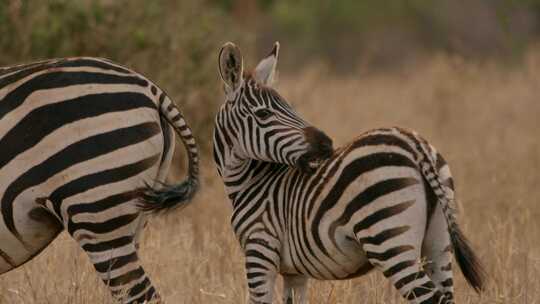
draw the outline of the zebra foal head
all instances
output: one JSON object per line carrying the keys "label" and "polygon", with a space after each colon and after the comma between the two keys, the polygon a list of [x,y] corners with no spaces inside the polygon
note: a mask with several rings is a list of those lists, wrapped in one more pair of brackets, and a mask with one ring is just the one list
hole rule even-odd
{"label": "zebra foal head", "polygon": [[279,43],[276,42],[270,54],[260,62],[252,72],[244,72],[243,59],[239,48],[232,43],[228,42],[222,48],[219,55],[219,70],[226,96],[226,100],[221,107],[216,119],[215,134],[215,145],[216,161],[220,162],[219,153],[229,153],[231,158],[238,160],[253,159],[268,162],[281,163],[297,167],[307,173],[313,172],[321,161],[331,156],[333,152],[332,140],[321,131],[310,125],[298,115],[292,107],[272,88],[279,52]]}

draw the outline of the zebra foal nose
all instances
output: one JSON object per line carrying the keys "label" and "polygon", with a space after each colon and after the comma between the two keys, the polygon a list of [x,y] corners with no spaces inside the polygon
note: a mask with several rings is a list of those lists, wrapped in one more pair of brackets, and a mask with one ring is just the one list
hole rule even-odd
{"label": "zebra foal nose", "polygon": [[316,128],[311,126],[304,128],[304,132],[306,137],[307,142],[310,144],[310,148],[314,154],[324,159],[330,157],[333,153],[333,143],[331,139],[323,132]]}

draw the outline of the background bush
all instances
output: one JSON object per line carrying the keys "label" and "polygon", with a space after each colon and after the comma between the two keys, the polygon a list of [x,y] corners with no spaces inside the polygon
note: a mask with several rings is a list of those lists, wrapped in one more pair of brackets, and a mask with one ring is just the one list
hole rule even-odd
{"label": "background bush", "polygon": [[[37,1],[11,1],[0,1],[0,65],[3,66],[47,58],[77,56],[96,56],[109,58],[137,70],[154,81],[164,89],[181,108],[197,134],[203,138],[207,138],[211,132],[214,114],[222,99],[217,82],[217,53],[221,45],[227,40],[246,41],[234,28],[231,21],[220,8],[210,5],[204,1],[174,0],[160,1],[130,0],[85,0],[81,1],[59,0]],[[198,141],[206,146],[208,141]]]}
{"label": "background bush", "polygon": [[529,44],[533,43],[539,38],[540,30],[539,18],[540,12],[540,0],[532,0],[346,0],[333,1],[329,0],[314,1],[308,0],[287,1],[281,0],[216,0],[224,9],[236,16],[242,16],[241,21],[251,23],[249,28],[258,28],[258,43],[266,45],[273,39],[279,39],[294,50],[291,61],[304,63],[319,60],[329,61],[334,68],[351,71],[358,64],[367,64],[372,68],[388,67],[398,65],[422,54],[436,52],[444,52],[478,60],[487,57],[499,59],[519,59]]}

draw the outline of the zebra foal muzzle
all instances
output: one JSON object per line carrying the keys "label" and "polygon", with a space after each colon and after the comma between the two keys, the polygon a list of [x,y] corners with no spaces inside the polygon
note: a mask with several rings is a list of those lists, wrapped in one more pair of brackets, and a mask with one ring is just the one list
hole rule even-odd
{"label": "zebra foal muzzle", "polygon": [[332,156],[334,151],[333,146],[332,140],[323,132],[314,127],[305,127],[304,130],[305,137],[309,145],[307,152],[300,157],[297,162],[297,165],[300,170],[305,173],[310,174],[314,173],[319,167],[322,162]]}

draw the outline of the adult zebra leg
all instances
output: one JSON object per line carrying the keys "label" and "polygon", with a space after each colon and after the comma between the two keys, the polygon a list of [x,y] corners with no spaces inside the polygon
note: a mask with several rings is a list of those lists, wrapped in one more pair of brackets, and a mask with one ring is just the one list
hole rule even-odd
{"label": "adult zebra leg", "polygon": [[143,303],[148,300],[160,299],[141,265],[137,251],[137,236],[144,219],[143,214],[137,207],[138,199],[135,192],[123,189],[130,186],[130,182],[125,182],[122,188],[117,184],[114,192],[106,193],[103,189],[97,188],[85,193],[90,197],[101,199],[89,203],[76,203],[68,200],[64,202],[65,209],[63,213],[67,219],[66,229],[88,255],[98,274],[111,291],[112,295],[122,303]]}
{"label": "adult zebra leg", "polygon": [[422,254],[425,258],[427,263],[425,267],[427,273],[435,283],[440,290],[442,290],[447,299],[453,299],[453,284],[452,261],[452,246],[450,240],[448,229],[440,204],[437,204],[430,221],[422,247]]}
{"label": "adult zebra leg", "polygon": [[278,272],[279,258],[277,240],[268,234],[263,232],[259,232],[252,235],[247,241],[245,246],[246,266],[246,270],[249,293],[248,304],[272,304],[275,282]]}
{"label": "adult zebra leg", "polygon": [[125,304],[160,303],[160,298],[141,265],[139,259],[137,251],[137,237],[140,233],[140,228],[145,220],[144,214],[137,207],[138,200],[137,192],[131,191],[126,191],[114,194],[108,193],[98,187],[84,193],[90,197],[97,197],[97,192],[105,197],[91,203],[75,203],[68,199],[59,204],[52,201],[47,198],[40,199],[42,206],[54,213],[54,205],[60,205],[63,210],[62,214],[66,219],[64,223],[68,232],[79,244],[89,257],[97,273],[109,288],[114,298]]}
{"label": "adult zebra leg", "polygon": [[306,295],[308,278],[304,276],[300,275],[283,275],[284,288],[284,292],[283,303],[286,304],[303,304],[307,303]]}
{"label": "adult zebra leg", "polygon": [[140,246],[140,241],[142,236],[142,232],[143,232],[148,222],[148,215],[143,213],[139,216],[134,236],[134,240],[135,248],[138,250]]}
{"label": "adult zebra leg", "polygon": [[[32,202],[32,199],[25,198],[25,199],[17,201],[18,206],[23,206],[21,213],[26,213],[26,216],[21,216],[19,224],[19,233],[22,238],[29,246],[25,247],[23,252],[22,242],[14,238],[10,239],[3,239],[0,243],[0,275],[21,266],[42,252],[59,234],[63,229],[61,222],[45,208],[38,204]],[[13,249],[17,249],[18,253],[14,254]]]}
{"label": "adult zebra leg", "polygon": [[119,301],[123,303],[135,304],[153,300],[159,303],[159,296],[151,283],[149,278],[140,264],[135,241],[133,236],[126,236],[107,241],[87,243],[82,246],[88,255],[98,274],[111,291],[112,295]]}

